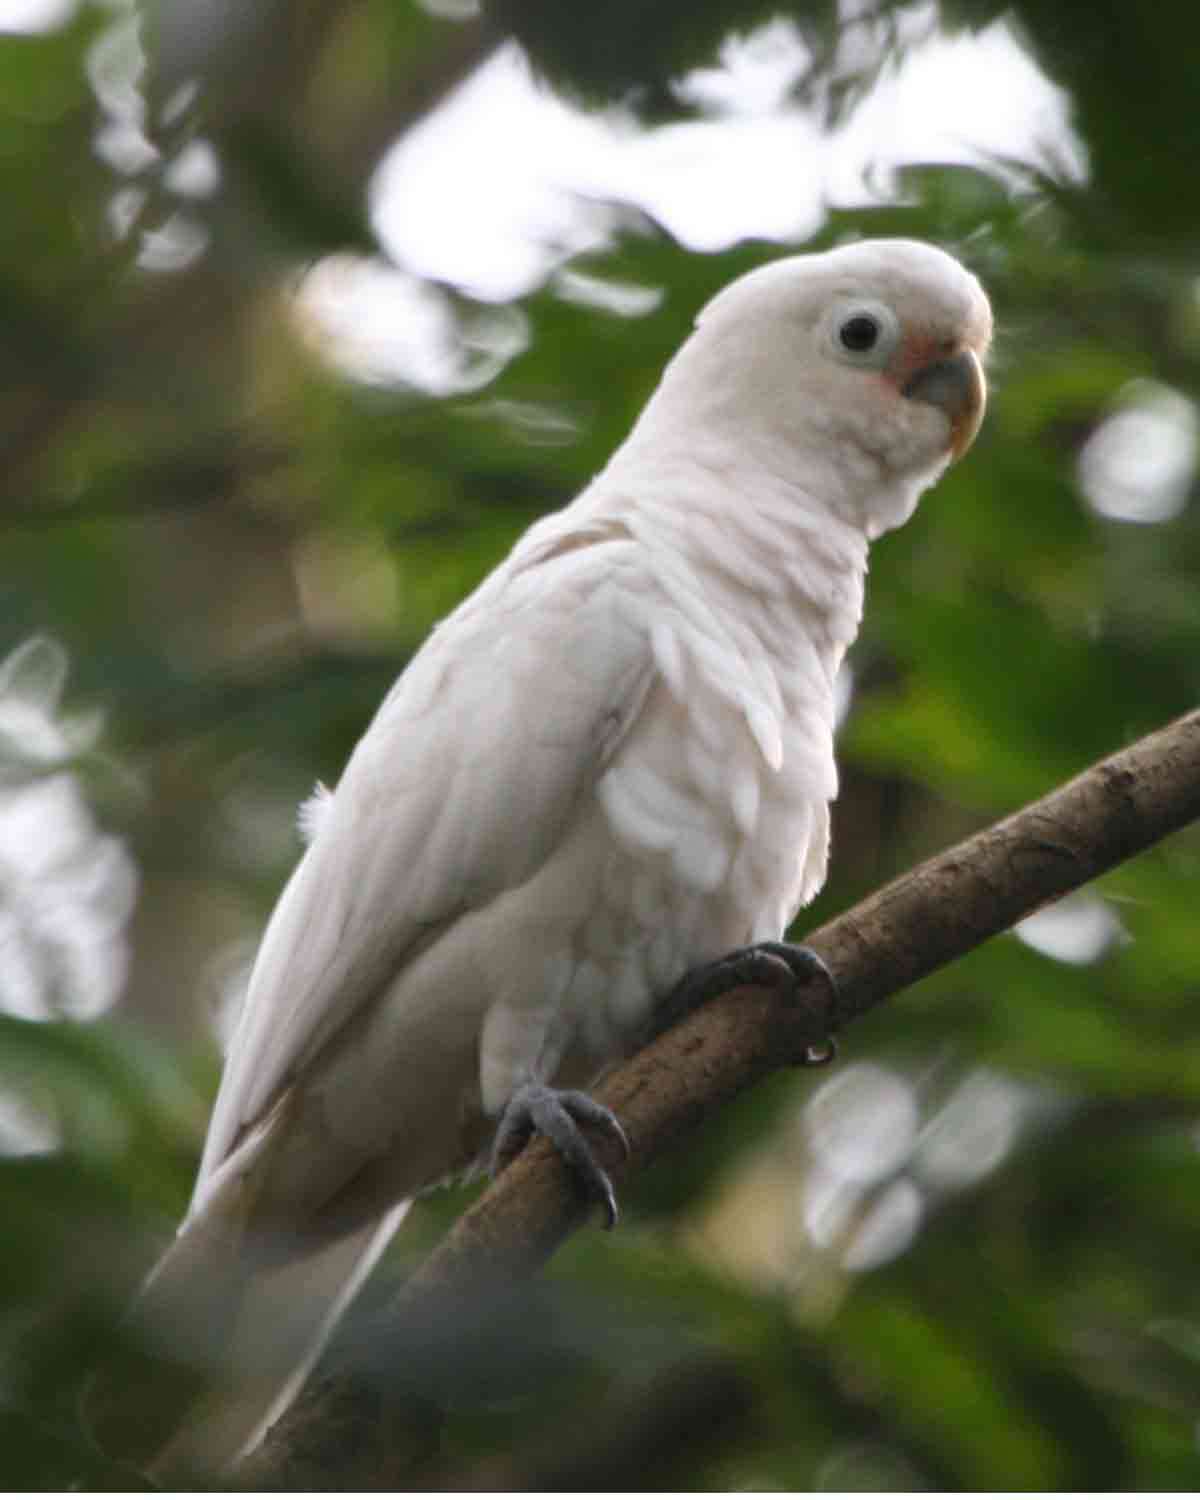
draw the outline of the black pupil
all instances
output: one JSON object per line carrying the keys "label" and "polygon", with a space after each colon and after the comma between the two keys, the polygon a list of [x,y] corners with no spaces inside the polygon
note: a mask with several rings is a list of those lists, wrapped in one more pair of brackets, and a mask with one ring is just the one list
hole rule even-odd
{"label": "black pupil", "polygon": [[853,352],[865,352],[874,347],[879,335],[879,326],[875,318],[867,314],[856,314],[848,319],[841,327],[839,336],[844,347]]}

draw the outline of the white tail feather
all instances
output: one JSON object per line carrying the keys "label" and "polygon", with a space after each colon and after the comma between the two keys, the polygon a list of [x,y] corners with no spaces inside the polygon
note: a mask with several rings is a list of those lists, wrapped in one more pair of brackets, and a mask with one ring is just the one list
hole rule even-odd
{"label": "white tail feather", "polygon": [[183,1347],[200,1366],[220,1366],[222,1384],[181,1413],[166,1444],[159,1449],[148,1472],[161,1478],[188,1472],[214,1472],[230,1467],[254,1449],[298,1393],[337,1324],[375,1266],[407,1212],[410,1203],[402,1201],[377,1220],[303,1257],[264,1264],[240,1252],[236,1207],[230,1194],[214,1213],[215,1204],[188,1221],[147,1282],[135,1314],[147,1333],[177,1354]]}

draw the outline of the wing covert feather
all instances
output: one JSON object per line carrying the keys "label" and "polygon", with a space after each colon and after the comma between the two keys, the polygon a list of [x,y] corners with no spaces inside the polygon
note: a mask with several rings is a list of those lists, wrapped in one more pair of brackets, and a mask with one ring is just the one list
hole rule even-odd
{"label": "wing covert feather", "polygon": [[437,628],[392,689],[357,748],[268,924],[228,1059],[206,1144],[196,1193],[248,1125],[263,1115],[292,1076],[370,999],[420,945],[466,911],[525,881],[543,862],[639,713],[654,674],[647,621],[650,587],[631,540],[606,540],[517,568],[519,553]]}

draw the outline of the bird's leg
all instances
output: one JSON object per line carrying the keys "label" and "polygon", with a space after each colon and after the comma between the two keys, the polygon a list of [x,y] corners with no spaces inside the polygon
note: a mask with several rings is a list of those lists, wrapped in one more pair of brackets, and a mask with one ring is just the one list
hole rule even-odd
{"label": "bird's leg", "polygon": [[[757,985],[778,989],[786,1001],[795,1003],[799,993],[812,978],[820,977],[836,1002],[838,991],[836,981],[822,958],[812,948],[776,941],[764,941],[734,951],[713,962],[690,971],[655,1010],[652,1037],[660,1034],[696,1009],[723,994],[744,985]],[[836,1040],[831,1034],[820,1044],[807,1047],[802,1060],[806,1065],[822,1065],[831,1062],[837,1055]]]}
{"label": "bird's leg", "polygon": [[[614,1227],[619,1217],[614,1189],[608,1174],[598,1163],[579,1126],[589,1126],[614,1140],[627,1158],[630,1145],[616,1114],[579,1090],[560,1090],[533,1080],[518,1087],[505,1108],[498,1125],[490,1160],[490,1172],[493,1177],[518,1155],[535,1132],[549,1138],[588,1197],[603,1204],[608,1228]],[[688,973],[656,1008],[648,1041],[653,1039],[696,1008],[741,985],[761,985],[779,989],[785,999],[792,1002],[811,978],[821,977],[836,1000],[838,986],[824,961],[810,947],[767,941],[747,946]],[[836,1043],[830,1035],[822,1045],[807,1046],[802,1061],[809,1065],[828,1064],[836,1055]]]}
{"label": "bird's leg", "polygon": [[619,1216],[614,1189],[610,1178],[597,1161],[579,1126],[590,1126],[615,1141],[626,1158],[629,1154],[629,1142],[615,1113],[578,1090],[560,1090],[538,1082],[526,1082],[516,1090],[504,1110],[498,1126],[489,1167],[493,1177],[521,1151],[535,1131],[551,1141],[587,1196],[603,1204],[609,1229],[615,1226]]}

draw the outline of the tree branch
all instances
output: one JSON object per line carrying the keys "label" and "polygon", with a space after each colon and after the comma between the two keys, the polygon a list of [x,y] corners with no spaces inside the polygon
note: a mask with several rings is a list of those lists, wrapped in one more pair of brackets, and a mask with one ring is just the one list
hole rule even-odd
{"label": "tree branch", "polygon": [[[596,1094],[620,1116],[632,1145],[629,1161],[619,1162],[607,1142],[596,1142],[597,1153],[618,1182],[650,1162],[729,1098],[775,1069],[800,1062],[806,1049],[905,987],[964,954],[1046,903],[1057,899],[1200,817],[1200,709],[1099,763],[1044,798],[917,867],[807,937],[838,980],[835,1000],[816,982],[805,987],[800,1005],[781,1005],[772,990],[741,987],[693,1014],[613,1072]],[[467,1212],[409,1281],[373,1330],[387,1349],[396,1350],[415,1326],[428,1330],[440,1311],[458,1310],[495,1288],[533,1275],[587,1216],[557,1154],[545,1141],[535,1141]],[[297,1481],[297,1468],[329,1474],[346,1457],[346,1410],[355,1408],[354,1382],[336,1374],[310,1386],[274,1428],[246,1472],[258,1485]],[[364,1456],[363,1431],[355,1431],[354,1450]],[[378,1394],[365,1425],[377,1424]],[[378,1484],[396,1477],[376,1471]]]}

